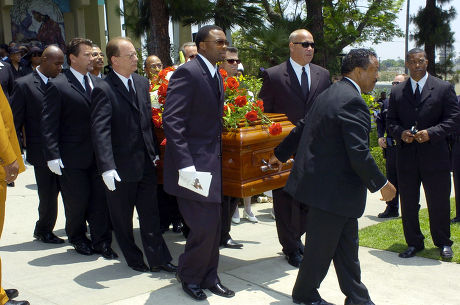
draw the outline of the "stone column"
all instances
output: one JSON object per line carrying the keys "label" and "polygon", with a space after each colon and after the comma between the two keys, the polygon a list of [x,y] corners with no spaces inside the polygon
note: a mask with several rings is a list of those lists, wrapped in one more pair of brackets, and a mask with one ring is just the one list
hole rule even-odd
{"label": "stone column", "polygon": [[2,31],[0,31],[0,41],[5,43],[8,44],[12,39],[11,19],[10,14],[10,10],[13,5],[13,0],[1,0],[0,3],[0,11],[1,9],[0,15]]}
{"label": "stone column", "polygon": [[104,0],[91,0],[88,6],[84,7],[85,24],[89,26],[86,29],[86,38],[90,39],[102,49],[100,50],[105,50],[106,44],[105,28],[104,11]]}

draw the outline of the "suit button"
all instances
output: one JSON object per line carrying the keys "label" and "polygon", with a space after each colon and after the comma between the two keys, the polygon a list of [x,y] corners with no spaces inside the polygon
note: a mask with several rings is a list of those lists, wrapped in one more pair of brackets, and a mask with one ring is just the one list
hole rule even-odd
{"label": "suit button", "polygon": [[220,154],[219,153],[218,158],[222,158],[222,155]]}

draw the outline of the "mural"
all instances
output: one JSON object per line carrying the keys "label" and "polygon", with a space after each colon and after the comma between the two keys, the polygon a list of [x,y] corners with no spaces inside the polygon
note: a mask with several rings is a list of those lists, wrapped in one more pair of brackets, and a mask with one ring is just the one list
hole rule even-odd
{"label": "mural", "polygon": [[52,44],[57,44],[65,53],[65,40],[64,21],[62,12],[60,8],[68,7],[68,1],[62,0],[52,1],[54,0],[15,0],[11,11],[12,35],[13,41],[20,42],[26,42],[34,40],[40,41],[45,46]]}

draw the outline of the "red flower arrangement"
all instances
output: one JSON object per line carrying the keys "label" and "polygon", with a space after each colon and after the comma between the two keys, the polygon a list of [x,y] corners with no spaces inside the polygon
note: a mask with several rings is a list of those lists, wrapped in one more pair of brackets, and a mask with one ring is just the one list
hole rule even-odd
{"label": "red flower arrangement", "polygon": [[158,72],[160,73],[151,81],[149,89],[150,93],[151,102],[152,110],[152,118],[154,125],[158,128],[162,128],[162,114],[164,110],[164,105],[166,98],[167,90],[169,82],[169,79],[172,73],[176,69],[173,67],[168,67]]}

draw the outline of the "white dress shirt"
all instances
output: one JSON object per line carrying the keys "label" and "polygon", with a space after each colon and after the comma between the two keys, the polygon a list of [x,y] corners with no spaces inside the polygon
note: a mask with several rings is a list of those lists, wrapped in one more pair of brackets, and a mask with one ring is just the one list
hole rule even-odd
{"label": "white dress shirt", "polygon": [[308,79],[308,87],[310,91],[311,85],[311,77],[310,68],[309,64],[302,66],[300,65],[291,58],[290,57],[290,62],[293,68],[299,82],[300,85],[301,83],[302,68],[305,67],[305,69]]}
{"label": "white dress shirt", "polygon": [[417,84],[419,85],[419,90],[421,95],[424,86],[428,77],[428,73],[427,72],[423,78],[422,78],[417,82],[411,78],[410,78],[412,89],[412,91],[415,95],[415,92]]}
{"label": "white dress shirt", "polygon": [[[76,70],[74,68],[70,67],[70,70],[72,73],[77,79],[81,84],[84,89],[86,90],[86,88],[84,78],[85,75],[82,74]],[[92,83],[91,79],[89,75],[89,72],[86,73],[86,74],[88,77],[89,83],[92,90],[94,87]]]}

